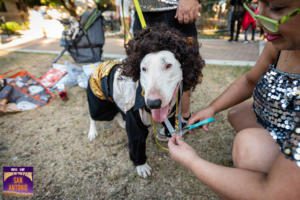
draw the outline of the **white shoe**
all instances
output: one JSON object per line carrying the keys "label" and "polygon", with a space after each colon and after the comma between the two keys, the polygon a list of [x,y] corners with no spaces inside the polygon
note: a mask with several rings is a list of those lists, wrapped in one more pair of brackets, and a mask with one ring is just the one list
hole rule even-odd
{"label": "white shoe", "polygon": [[158,131],[155,137],[160,141],[164,142],[168,142],[168,141],[170,137],[167,136],[165,132],[165,128],[163,127],[159,129],[158,130]]}

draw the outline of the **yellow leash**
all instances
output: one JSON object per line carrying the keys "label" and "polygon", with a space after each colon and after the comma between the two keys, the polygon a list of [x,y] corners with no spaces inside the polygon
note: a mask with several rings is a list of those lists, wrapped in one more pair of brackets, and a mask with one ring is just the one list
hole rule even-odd
{"label": "yellow leash", "polygon": [[138,0],[133,0],[135,8],[136,8],[136,11],[138,15],[139,20],[143,29],[145,29],[147,25],[146,26],[146,22],[143,15],[140,5]]}
{"label": "yellow leash", "polygon": [[[146,22],[143,15],[140,5],[138,0],[133,0],[136,11],[138,15],[139,20],[141,24],[141,26],[144,30],[147,27]],[[160,144],[160,143],[157,138],[158,136],[157,127],[155,123],[154,123],[152,119],[151,120],[152,126],[156,144],[160,149],[167,152],[169,151],[168,148],[167,148]]]}
{"label": "yellow leash", "polygon": [[159,142],[157,136],[158,138],[158,134],[156,125],[153,121],[152,119],[152,121],[153,131],[155,139],[156,144],[159,148],[160,149],[167,152],[169,151],[168,148],[165,147]]}
{"label": "yellow leash", "polygon": [[[153,126],[153,131],[155,139],[156,144],[159,148],[160,149],[164,151],[169,152],[168,148],[164,147],[158,140],[158,134],[157,127],[155,121],[154,123],[152,118],[151,117],[152,128]],[[178,96],[177,95],[176,102],[176,107],[175,120],[176,118],[175,122],[175,126],[177,130],[179,125],[178,119],[179,109],[179,107]]]}
{"label": "yellow leash", "polygon": [[[139,20],[141,24],[142,29],[145,29],[147,27],[146,22],[144,17],[138,0],[133,0],[136,11],[138,15]],[[164,147],[158,140],[158,134],[156,125],[153,121],[151,118],[151,121],[156,144],[160,149],[167,152],[169,151],[168,148]],[[177,96],[176,105],[176,113],[175,115],[176,119],[178,119],[178,98]],[[178,120],[176,120],[175,124],[175,128],[178,129],[178,124],[179,126]]]}

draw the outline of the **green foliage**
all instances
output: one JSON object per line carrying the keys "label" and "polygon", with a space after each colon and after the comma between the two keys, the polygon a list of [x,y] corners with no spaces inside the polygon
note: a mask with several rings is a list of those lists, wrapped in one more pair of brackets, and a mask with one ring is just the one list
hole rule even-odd
{"label": "green foliage", "polygon": [[22,30],[22,25],[21,25],[14,21],[8,21],[10,22],[6,22],[6,23],[1,25],[1,30],[6,33],[9,34],[17,34],[18,32],[18,31]]}
{"label": "green foliage", "polygon": [[61,5],[61,2],[58,0],[40,0],[41,3],[45,5],[56,6]]}

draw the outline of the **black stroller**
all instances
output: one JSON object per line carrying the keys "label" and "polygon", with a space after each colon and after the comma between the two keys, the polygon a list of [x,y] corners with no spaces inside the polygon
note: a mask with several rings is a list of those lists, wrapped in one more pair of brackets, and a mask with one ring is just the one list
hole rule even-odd
{"label": "black stroller", "polygon": [[53,63],[56,63],[63,55],[67,50],[76,63],[93,63],[101,61],[102,54],[103,50],[102,51],[105,40],[104,33],[104,28],[102,12],[97,8],[90,11],[84,12],[79,21],[67,19],[68,20],[61,20],[61,24],[62,23],[67,27],[65,31],[63,31],[60,46],[64,47],[61,53],[54,59]]}

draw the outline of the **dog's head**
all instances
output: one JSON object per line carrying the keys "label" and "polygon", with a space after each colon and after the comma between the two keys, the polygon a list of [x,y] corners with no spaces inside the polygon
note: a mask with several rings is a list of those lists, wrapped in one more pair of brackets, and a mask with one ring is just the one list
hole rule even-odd
{"label": "dog's head", "polygon": [[181,65],[172,52],[165,50],[157,52],[147,54],[142,60],[140,67],[140,82],[144,92],[145,101],[148,108],[151,109],[152,117],[155,121],[162,122],[167,118],[168,114],[173,106],[175,101],[177,92],[179,85],[183,78],[182,74]]}
{"label": "dog's head", "polygon": [[188,40],[179,32],[164,25],[158,25],[160,26],[151,27],[141,31],[127,44],[126,49],[127,57],[123,63],[123,75],[132,77],[135,82],[139,80],[144,91],[145,102],[148,108],[151,109],[152,117],[155,121],[160,122],[165,121],[175,102],[180,83],[183,82],[183,89],[185,90],[194,89],[201,79],[202,75],[201,71],[204,63],[199,53],[199,47],[198,43],[190,39]]}

